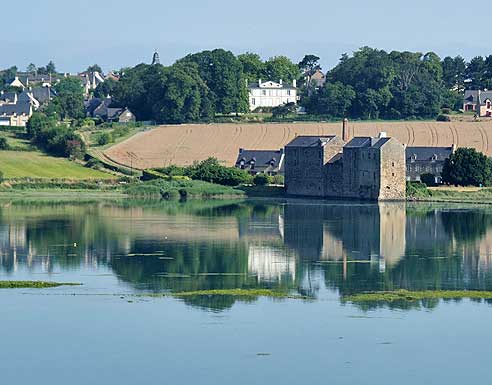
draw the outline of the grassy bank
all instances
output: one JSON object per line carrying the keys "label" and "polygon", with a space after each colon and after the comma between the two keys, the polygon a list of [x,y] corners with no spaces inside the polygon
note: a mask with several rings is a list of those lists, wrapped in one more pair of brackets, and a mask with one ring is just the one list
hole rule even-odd
{"label": "grassy bank", "polygon": [[99,179],[97,180],[114,179],[113,175],[89,168],[84,167],[81,165],[63,158],[52,157],[37,151],[0,151],[0,170],[3,174],[3,177],[7,179],[24,178],[46,178],[50,179],[57,178],[80,180]]}
{"label": "grassy bank", "polygon": [[0,289],[6,289],[29,288],[50,288],[64,286],[80,286],[80,283],[60,283],[56,282],[36,281],[0,281]]}
{"label": "grassy bank", "polygon": [[398,290],[394,291],[372,292],[366,293],[362,293],[343,297],[343,300],[356,303],[367,302],[387,302],[404,301],[411,302],[429,299],[492,299],[492,291],[465,291],[467,290],[453,291],[438,290],[432,291],[419,291]]}
{"label": "grassy bank", "polygon": [[429,188],[422,184],[415,183],[407,184],[407,200],[412,201],[435,202],[475,203],[492,204],[492,188],[484,188],[472,187],[468,188],[448,186]]}
{"label": "grassy bank", "polygon": [[156,180],[147,182],[129,185],[126,190],[127,194],[133,198],[159,199],[200,198],[227,197],[244,197],[245,193],[237,188],[210,183],[202,181],[190,180]]}

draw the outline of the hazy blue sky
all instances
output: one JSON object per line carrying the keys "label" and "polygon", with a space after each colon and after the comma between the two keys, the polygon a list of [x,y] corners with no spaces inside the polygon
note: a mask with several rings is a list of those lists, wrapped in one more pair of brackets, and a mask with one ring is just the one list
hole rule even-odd
{"label": "hazy blue sky", "polygon": [[[23,70],[31,61],[40,67],[53,58],[59,70],[74,72],[86,68],[88,64],[98,63],[106,70],[150,61],[154,48],[159,50],[162,64],[170,64],[187,53],[219,47],[229,49],[236,53],[248,51],[256,52],[265,58],[283,53],[297,62],[306,53],[314,53],[321,57],[325,69],[336,64],[341,54],[365,45],[390,50],[436,51],[441,56],[462,54],[465,58],[492,53],[492,48],[487,48],[486,32],[481,41],[477,30],[469,19],[471,15],[458,0],[313,0],[306,2],[295,0],[255,0],[245,1],[223,0],[184,0],[178,1],[160,0],[108,0],[93,2],[77,0],[25,0],[18,4],[16,15],[23,19],[2,17],[0,67],[16,65]],[[484,25],[486,14],[474,16],[474,23]]]}

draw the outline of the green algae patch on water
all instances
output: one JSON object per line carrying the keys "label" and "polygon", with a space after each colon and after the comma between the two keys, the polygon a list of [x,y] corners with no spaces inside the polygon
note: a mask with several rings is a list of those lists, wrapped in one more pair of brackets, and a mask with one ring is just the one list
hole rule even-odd
{"label": "green algae patch on water", "polygon": [[0,289],[6,289],[29,288],[50,288],[64,286],[79,286],[83,284],[78,283],[60,283],[56,282],[36,281],[0,281]]}
{"label": "green algae patch on water", "polygon": [[294,295],[287,292],[278,291],[267,289],[223,289],[221,290],[206,290],[194,291],[178,292],[170,294],[172,296],[177,298],[181,298],[203,296],[227,296],[248,298],[267,297],[278,298],[301,299],[307,299],[309,298],[299,295]]}
{"label": "green algae patch on water", "polygon": [[363,302],[384,302],[407,301],[411,302],[429,299],[492,299],[492,291],[472,291],[462,290],[454,291],[450,290],[420,291],[397,290],[395,291],[386,291],[361,293],[342,297],[343,301],[358,303]]}

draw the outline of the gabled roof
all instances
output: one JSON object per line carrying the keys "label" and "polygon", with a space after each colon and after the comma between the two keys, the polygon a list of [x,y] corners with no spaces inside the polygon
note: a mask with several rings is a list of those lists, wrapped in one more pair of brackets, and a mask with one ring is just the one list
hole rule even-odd
{"label": "gabled roof", "polygon": [[24,101],[13,104],[7,104],[0,106],[0,115],[15,115],[13,114],[21,115],[23,114],[30,115],[32,110],[31,108],[31,104],[28,102]]}
{"label": "gabled roof", "polygon": [[107,119],[112,120],[120,116],[124,111],[124,109],[122,108],[107,108]]}
{"label": "gabled roof", "polygon": [[411,161],[413,157],[415,161],[443,161],[448,158],[453,152],[453,147],[406,147],[406,155],[407,161]]}
{"label": "gabled roof", "polygon": [[255,162],[255,166],[269,166],[272,162],[274,167],[279,167],[283,152],[282,150],[244,150],[240,149],[236,163],[236,167],[240,165],[243,160],[245,165],[250,164],[252,160]]}
{"label": "gabled roof", "polygon": [[51,97],[56,95],[56,93],[49,87],[36,87],[31,90],[31,92],[35,99],[39,101],[42,104],[49,101]]}
{"label": "gabled roof", "polygon": [[330,136],[298,136],[286,145],[286,147],[314,147],[323,146],[332,140],[337,136],[332,135]]}
{"label": "gabled roof", "polygon": [[[464,100],[467,102],[473,103],[477,103],[478,99],[479,90],[466,90],[464,96]],[[492,101],[492,91],[486,90],[488,91],[480,91],[480,104],[484,104],[487,99]]]}

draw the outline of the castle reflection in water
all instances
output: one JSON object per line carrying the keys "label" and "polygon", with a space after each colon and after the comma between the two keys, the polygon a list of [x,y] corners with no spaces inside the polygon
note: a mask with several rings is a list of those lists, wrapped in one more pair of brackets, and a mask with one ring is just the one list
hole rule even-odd
{"label": "castle reflection in water", "polygon": [[336,289],[343,293],[365,290],[402,288],[417,289],[459,288],[492,289],[492,210],[485,208],[449,208],[434,205],[394,203],[364,204],[341,202],[311,202],[296,200],[284,202],[185,204],[180,205],[168,203],[150,206],[84,205],[52,205],[48,207],[23,205],[5,205],[1,207],[0,226],[0,272],[2,279],[22,273],[108,270],[124,282],[140,289],[161,290],[189,290],[221,288],[283,287],[311,293],[322,286]]}

